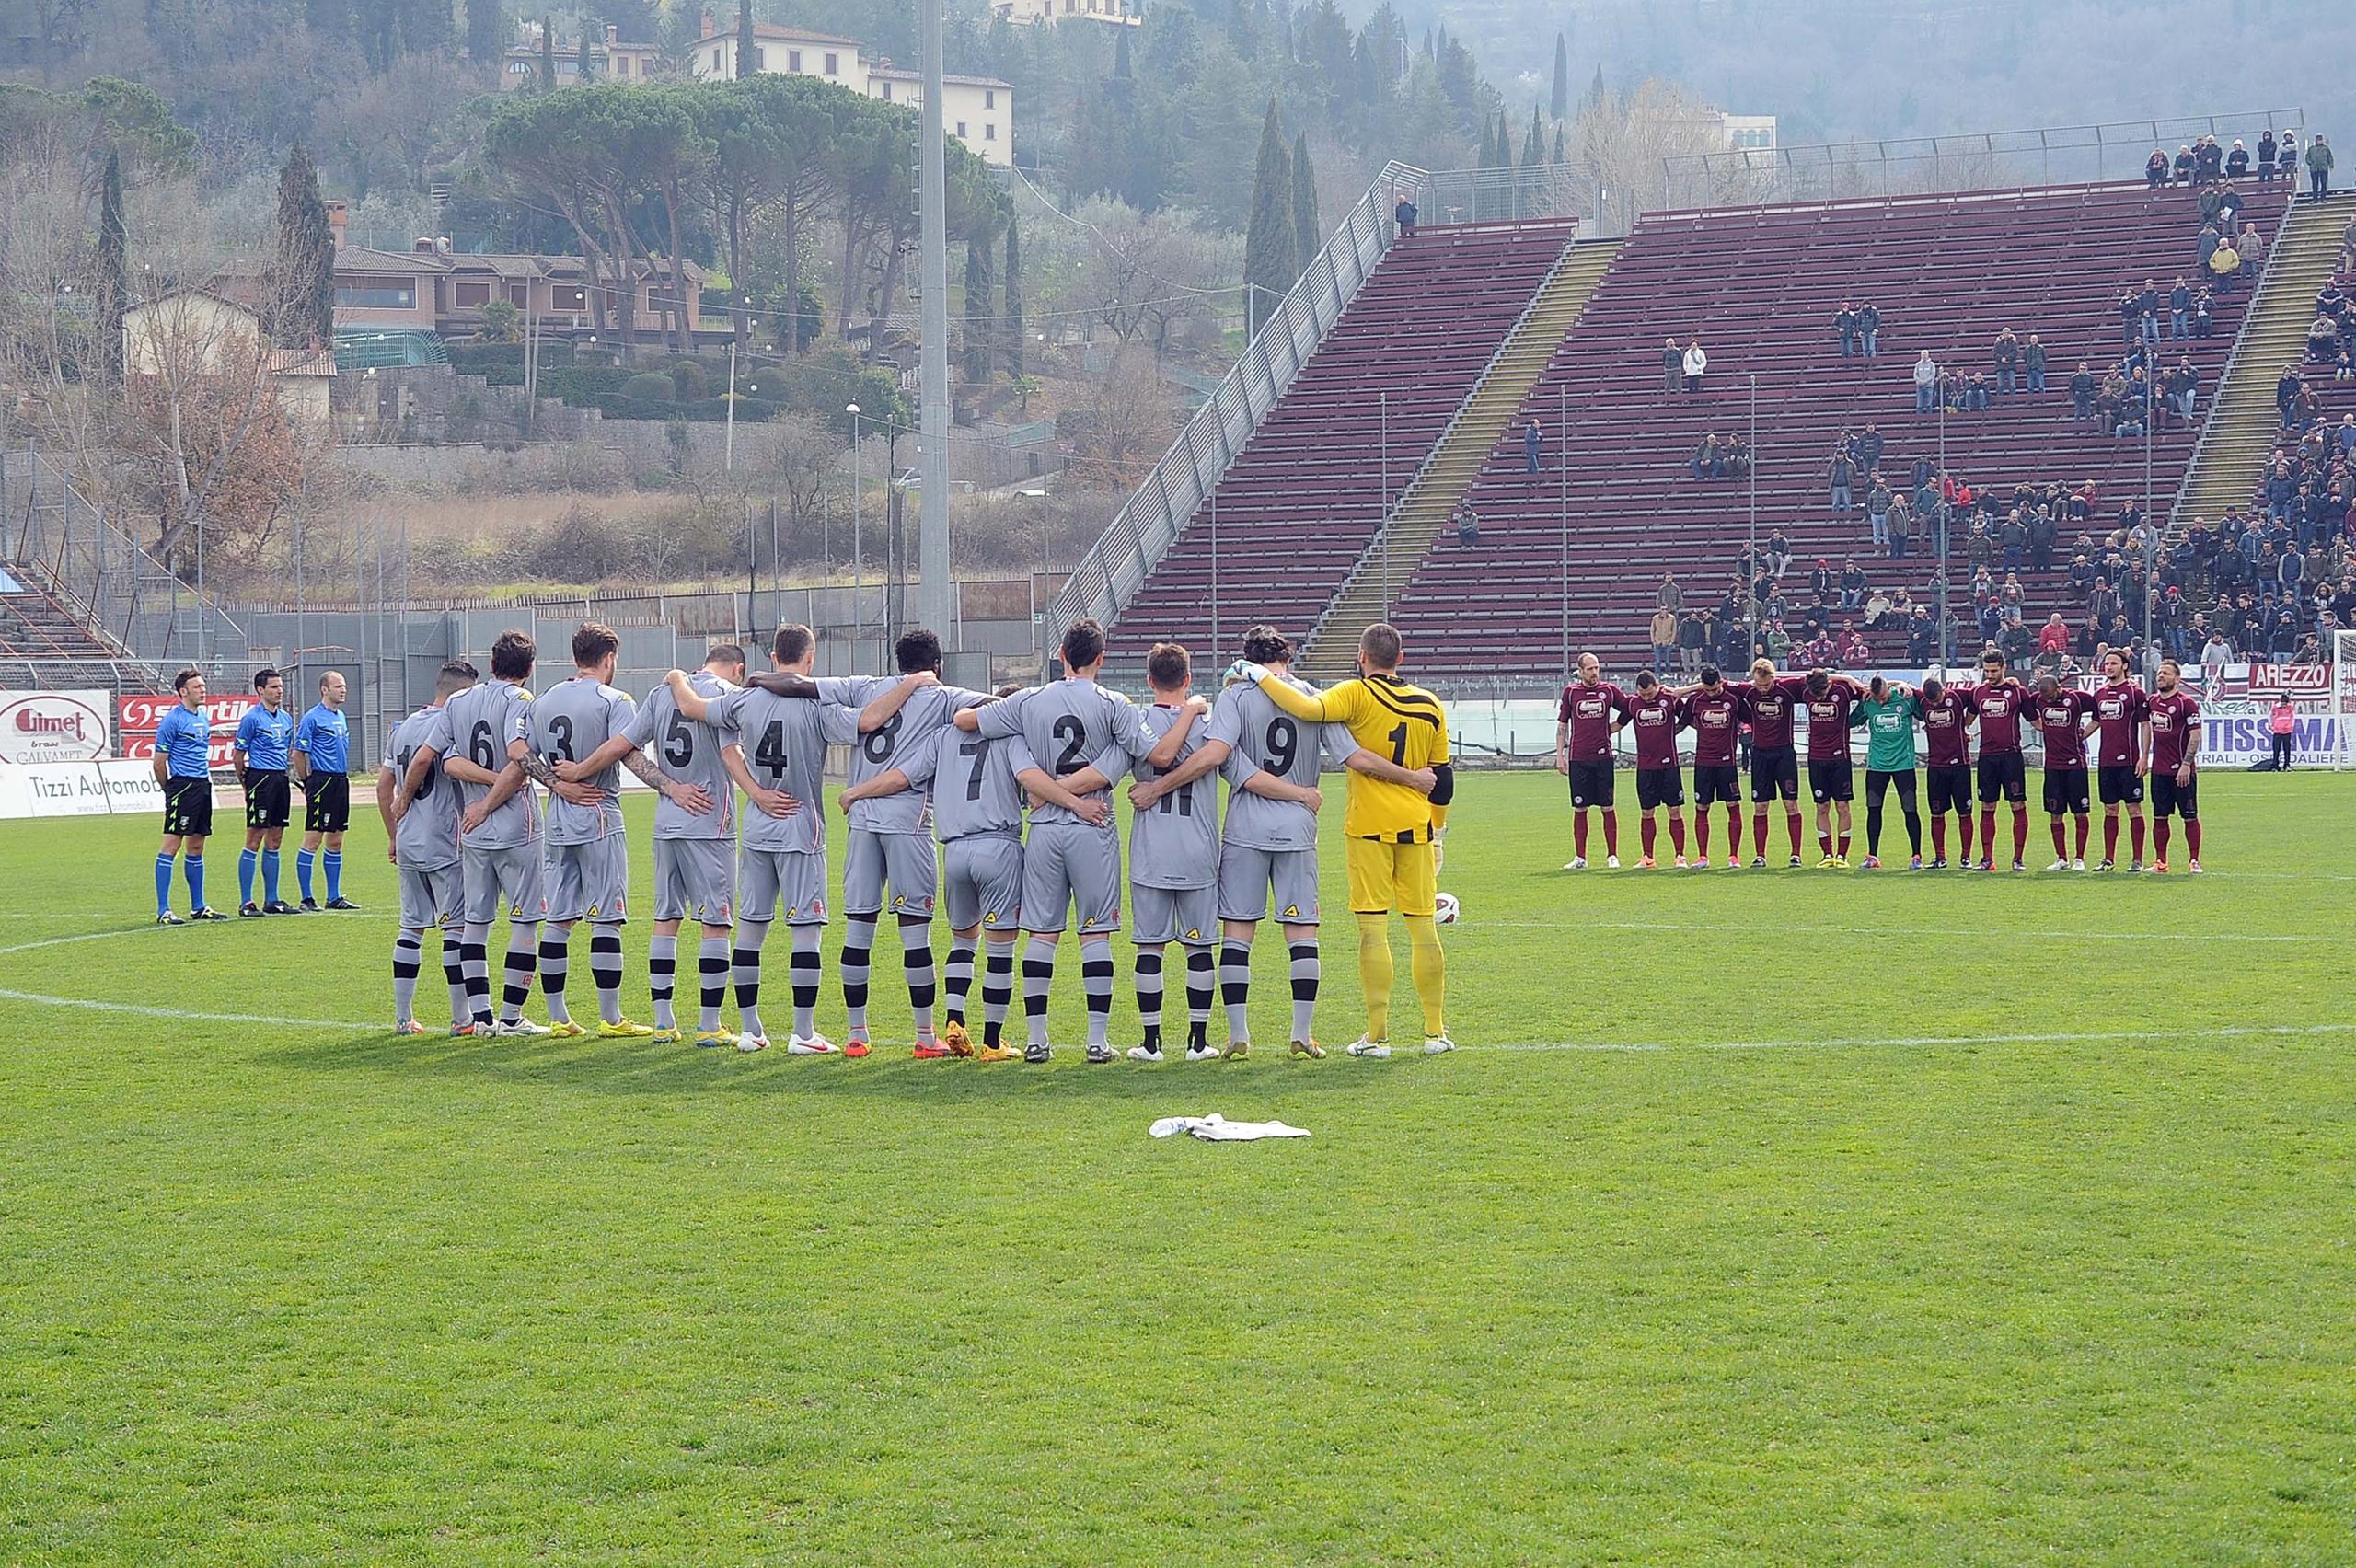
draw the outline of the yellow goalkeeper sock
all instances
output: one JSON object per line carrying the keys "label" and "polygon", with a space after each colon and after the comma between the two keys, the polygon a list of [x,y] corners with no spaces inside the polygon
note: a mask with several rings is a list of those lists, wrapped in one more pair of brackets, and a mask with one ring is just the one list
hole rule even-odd
{"label": "yellow goalkeeper sock", "polygon": [[1380,1043],[1388,1040],[1388,1012],[1394,974],[1386,915],[1358,914],[1357,918],[1359,936],[1358,951],[1360,977],[1368,1022],[1367,1039]]}
{"label": "yellow goalkeeper sock", "polygon": [[1411,944],[1411,971],[1422,1006],[1427,1037],[1445,1036],[1446,963],[1433,917],[1427,916],[1403,916]]}

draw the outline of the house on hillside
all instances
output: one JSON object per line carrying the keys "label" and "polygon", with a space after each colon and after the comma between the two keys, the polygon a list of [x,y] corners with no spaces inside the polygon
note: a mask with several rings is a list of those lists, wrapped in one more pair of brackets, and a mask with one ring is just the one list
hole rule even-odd
{"label": "house on hillside", "polygon": [[[617,26],[606,25],[602,41],[591,43],[592,79],[629,83],[652,79],[661,75],[659,46],[652,42],[625,42],[619,39]],[[543,23],[534,20],[524,25],[520,40],[504,52],[500,81],[502,91],[529,90],[538,86],[542,63]],[[551,57],[559,87],[580,84],[580,40],[565,40],[560,35],[555,40]]]}
{"label": "house on hillside", "polygon": [[245,304],[209,290],[184,288],[127,305],[123,316],[123,364],[127,383],[168,382],[179,387],[196,380],[239,389],[258,379],[269,381],[289,422],[317,430],[327,427],[336,370],[331,349],[281,349],[270,343],[260,315]]}
{"label": "house on hillside", "polygon": [[1047,25],[1069,21],[1091,21],[1135,27],[1141,25],[1141,17],[1128,0],[995,0],[990,8],[996,17],[1018,24]]}
{"label": "house on hillside", "polygon": [[[795,28],[756,22],[754,72],[809,75],[835,83],[869,97],[910,107],[921,107],[922,73],[897,65],[884,56],[867,56],[857,40]],[[949,75],[944,76],[943,126],[987,163],[1001,166],[1012,163],[1013,135],[1012,85],[994,77]],[[734,29],[719,28],[708,11],[701,19],[702,32],[690,53],[691,71],[703,79],[726,79],[736,75],[737,38]]]}

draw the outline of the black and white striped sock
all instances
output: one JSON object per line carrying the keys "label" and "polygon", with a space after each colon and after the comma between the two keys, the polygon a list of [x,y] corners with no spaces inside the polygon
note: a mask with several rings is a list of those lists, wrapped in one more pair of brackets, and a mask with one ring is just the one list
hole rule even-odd
{"label": "black and white striped sock", "polygon": [[528,998],[533,982],[537,941],[537,924],[511,921],[510,940],[503,961],[501,1020],[513,1021],[520,1018],[523,1006]]}
{"label": "black and white striped sock", "polygon": [[650,940],[649,977],[654,1025],[658,1030],[672,1030],[676,1028],[674,1006],[675,975],[677,943],[677,936],[656,935]]}
{"label": "black and white striped sock", "polygon": [[1189,1020],[1188,1041],[1190,1048],[1200,1048],[1207,1043],[1207,1027],[1216,997],[1217,953],[1211,946],[1190,946],[1186,951],[1186,993]]}
{"label": "black and white striped sock", "polygon": [[758,1009],[763,950],[771,923],[768,921],[740,920],[732,958],[732,981],[743,1032],[766,1037]]}
{"label": "black and white striped sock", "polygon": [[838,962],[849,1035],[854,1039],[865,1040],[868,1031],[867,1012],[869,997],[870,964],[877,921],[873,916],[847,917],[844,943]]}
{"label": "black and white striped sock", "polygon": [[966,1016],[967,1004],[975,975],[976,944],[972,939],[953,937],[946,957],[944,970],[945,986],[944,1009],[947,1022],[964,1024]]}
{"label": "black and white striped sock", "polygon": [[910,997],[915,1037],[919,1041],[930,1041],[934,1034],[933,1012],[937,992],[936,968],[931,943],[931,928],[930,921],[904,921],[899,928],[905,974]]}
{"label": "black and white striped sock", "polygon": [[1047,1011],[1056,961],[1057,940],[1053,935],[1032,936],[1025,945],[1022,962],[1022,986],[1028,1043],[1045,1047],[1048,1043]]}
{"label": "black and white striped sock", "polygon": [[1163,978],[1163,951],[1140,947],[1135,954],[1135,992],[1146,1047],[1156,1049],[1160,1048],[1164,992]]}
{"label": "black and white striped sock", "polygon": [[608,925],[593,926],[590,952],[591,973],[597,994],[600,1017],[604,1022],[618,1024],[621,1020],[620,996],[623,963],[623,947],[619,928]]}
{"label": "black and white striped sock", "polygon": [[1081,940],[1082,972],[1088,1015],[1088,1043],[1092,1046],[1107,1045],[1115,972],[1115,965],[1109,936],[1087,936]]}
{"label": "black and white striped sock", "polygon": [[1229,1032],[1231,1041],[1247,1042],[1249,1038],[1248,1004],[1251,978],[1251,949],[1249,943],[1231,940],[1222,942],[1219,967],[1220,990],[1227,1016]]}
{"label": "black and white striped sock", "polygon": [[983,1002],[986,1044],[995,1046],[1002,1037],[1004,1020],[1012,1000],[1015,951],[1013,941],[992,941],[987,945],[983,987]]}
{"label": "black and white striped sock", "polygon": [[542,934],[538,946],[539,977],[551,1024],[570,1022],[565,992],[569,974],[569,928],[551,928]]}
{"label": "black and white striped sock", "polygon": [[489,923],[469,923],[465,926],[461,957],[468,1013],[472,1021],[485,1026],[491,1021],[488,964],[488,943]]}
{"label": "black and white striped sock", "polygon": [[1322,973],[1319,943],[1314,939],[1305,941],[1295,940],[1289,944],[1290,974],[1292,1000],[1292,1041],[1310,1041]]}
{"label": "black and white striped sock", "polygon": [[465,943],[461,929],[445,928],[442,934],[442,963],[449,997],[453,1029],[462,1026],[470,1019],[469,993],[465,959]]}
{"label": "black and white striped sock", "polygon": [[707,934],[700,940],[699,951],[699,1009],[698,1032],[708,1034],[717,1032],[730,977],[730,940],[726,935],[716,937]]}
{"label": "black and white striped sock", "polygon": [[822,971],[821,942],[823,928],[814,925],[792,928],[792,949],[790,964],[793,1010],[793,1035],[806,1039],[815,1035],[814,1016],[819,996]]}
{"label": "black and white striped sock", "polygon": [[404,1025],[413,1020],[415,994],[422,967],[422,933],[404,928],[397,933],[392,967],[397,1021]]}

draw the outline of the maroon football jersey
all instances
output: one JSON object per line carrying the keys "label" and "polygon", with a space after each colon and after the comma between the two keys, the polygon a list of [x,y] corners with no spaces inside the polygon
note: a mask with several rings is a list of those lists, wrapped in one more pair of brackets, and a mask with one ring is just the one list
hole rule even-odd
{"label": "maroon football jersey", "polygon": [[1787,750],[1793,746],[1793,724],[1795,705],[1806,688],[1803,678],[1796,676],[1778,677],[1770,690],[1762,691],[1749,681],[1735,688],[1742,701],[1742,713],[1751,725],[1754,752]]}
{"label": "maroon football jersey", "polygon": [[1624,718],[1629,714],[1629,698],[1621,688],[1610,682],[1574,682],[1564,688],[1558,710],[1558,721],[1568,724],[1568,758],[1576,761],[1609,761],[1611,756],[1611,723],[1615,715]]}
{"label": "maroon football jersey", "polygon": [[1683,699],[1681,720],[1695,732],[1695,763],[1697,767],[1734,766],[1737,758],[1742,704],[1732,687],[1722,685],[1714,691],[1703,689],[1692,691]]}
{"label": "maroon football jersey", "polygon": [[2094,700],[2085,694],[2064,687],[2050,698],[2036,697],[2031,699],[2032,713],[2043,739],[2046,769],[2083,769],[2088,765],[2079,721],[2092,708]]}
{"label": "maroon football jersey", "polygon": [[2136,761],[2138,732],[2149,714],[2149,698],[2138,684],[2128,681],[2100,687],[2092,697],[2099,731],[2098,755],[2102,766],[2131,766]]}
{"label": "maroon football jersey", "polygon": [[1983,757],[2022,752],[2022,718],[2034,695],[2015,680],[1997,684],[1985,684],[1967,688],[1973,699],[1980,721],[1981,754]]}
{"label": "maroon football jersey", "polygon": [[1975,711],[1973,700],[1968,689],[1946,686],[1936,703],[1924,697],[1921,702],[1926,739],[1927,767],[1968,766],[1970,760],[1969,727]]}
{"label": "maroon football jersey", "polygon": [[1656,687],[1650,697],[1639,694],[1630,699],[1630,709],[1635,739],[1636,765],[1639,769],[1664,769],[1677,767],[1676,735],[1683,721],[1680,702],[1664,688]]}
{"label": "maroon football jersey", "polygon": [[1811,761],[1832,760],[1850,755],[1849,737],[1850,717],[1855,699],[1854,689],[1835,680],[1822,696],[1807,698],[1809,724],[1808,755]]}
{"label": "maroon football jersey", "polygon": [[2200,709],[2199,702],[2180,687],[2171,693],[2155,693],[2147,699],[2152,739],[2151,767],[2154,772],[2174,773],[2185,765],[2189,755],[2196,757]]}

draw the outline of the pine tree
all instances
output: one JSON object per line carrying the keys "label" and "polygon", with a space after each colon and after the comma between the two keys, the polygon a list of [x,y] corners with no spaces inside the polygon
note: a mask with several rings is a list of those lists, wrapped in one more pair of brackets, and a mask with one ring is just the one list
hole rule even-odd
{"label": "pine tree", "polygon": [[103,173],[98,245],[98,348],[100,360],[110,375],[120,376],[122,367],[123,335],[122,323],[127,296],[127,234],[124,222],[122,185],[119,155],[110,148]]}
{"label": "pine tree", "polygon": [[553,91],[557,83],[552,17],[545,13],[541,21],[539,73],[539,90]]}
{"label": "pine tree", "polygon": [[1304,129],[1296,134],[1291,157],[1291,208],[1295,236],[1296,264],[1304,270],[1322,249],[1322,227],[1319,218],[1314,173]]}
{"label": "pine tree", "polygon": [[1245,247],[1245,276],[1248,320],[1253,332],[1277,307],[1299,278],[1291,193],[1291,169],[1276,102],[1271,97],[1255,164],[1255,175]]}
{"label": "pine tree", "polygon": [[1559,31],[1556,40],[1550,108],[1553,119],[1560,121],[1568,118],[1569,101],[1567,47],[1565,36]]}
{"label": "pine tree", "polygon": [[756,46],[751,0],[740,0],[735,49],[735,76],[742,78],[754,74]]}
{"label": "pine tree", "polygon": [[319,349],[332,345],[334,304],[334,242],[314,162],[306,147],[295,142],[282,170],[278,202],[276,259],[271,284],[273,302],[272,340],[285,348]]}
{"label": "pine tree", "polygon": [[467,46],[469,61],[478,75],[495,78],[503,67],[508,30],[499,0],[467,0]]}
{"label": "pine tree", "polygon": [[1003,271],[1003,329],[999,339],[999,352],[1008,375],[1019,378],[1026,374],[1027,329],[1023,317],[1022,259],[1018,220],[1009,217],[1006,232],[1006,250]]}

